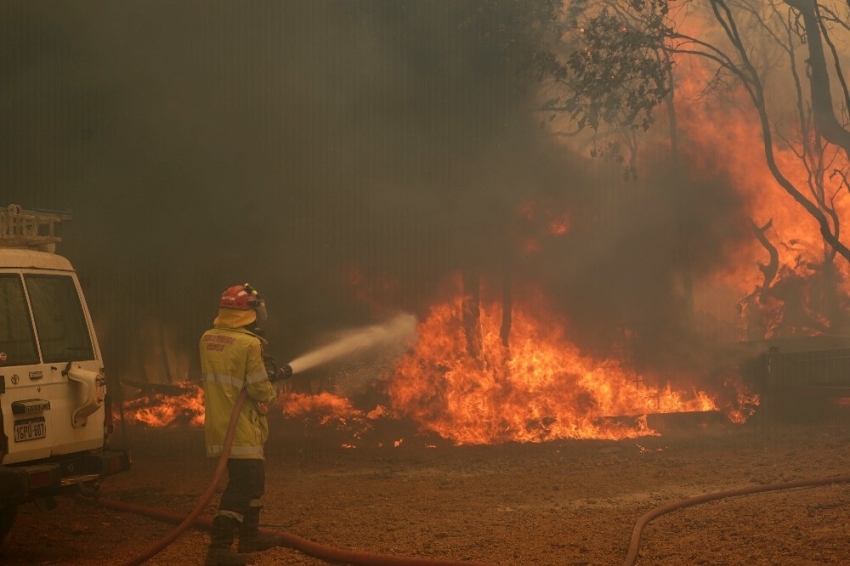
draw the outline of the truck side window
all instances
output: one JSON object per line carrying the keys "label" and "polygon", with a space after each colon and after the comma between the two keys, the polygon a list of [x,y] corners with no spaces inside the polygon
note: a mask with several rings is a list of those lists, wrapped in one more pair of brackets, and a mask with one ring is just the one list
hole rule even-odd
{"label": "truck side window", "polygon": [[38,355],[31,322],[20,276],[16,274],[5,274],[0,276],[0,366],[34,364],[39,363]]}
{"label": "truck side window", "polygon": [[43,363],[91,360],[95,358],[92,343],[80,300],[73,279],[68,276],[27,275],[25,279],[42,351]]}

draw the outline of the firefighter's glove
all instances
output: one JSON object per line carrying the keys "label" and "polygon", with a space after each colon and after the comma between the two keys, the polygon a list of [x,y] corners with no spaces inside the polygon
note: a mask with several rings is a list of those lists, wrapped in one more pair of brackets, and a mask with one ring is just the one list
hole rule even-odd
{"label": "firefighter's glove", "polygon": [[272,382],[278,381],[277,375],[279,371],[276,360],[272,356],[268,355],[264,355],[263,358],[264,364],[268,379]]}

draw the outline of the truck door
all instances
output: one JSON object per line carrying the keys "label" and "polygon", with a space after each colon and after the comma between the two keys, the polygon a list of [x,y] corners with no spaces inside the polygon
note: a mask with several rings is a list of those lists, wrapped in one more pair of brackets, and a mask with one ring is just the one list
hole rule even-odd
{"label": "truck door", "polygon": [[[24,279],[31,306],[42,362],[40,378],[42,397],[51,402],[50,419],[54,433],[52,455],[101,448],[103,441],[103,410],[101,406],[105,392],[105,384],[100,375],[102,364],[97,357],[88,322],[73,274],[69,273],[54,274],[24,273]],[[100,376],[94,379],[78,379],[81,372],[89,376]],[[85,409],[87,402],[90,411]]]}
{"label": "truck door", "polygon": [[13,415],[13,402],[28,397],[21,391],[28,386],[30,373],[39,371],[39,355],[21,275],[17,273],[0,273],[0,425],[0,462],[5,463],[27,459],[26,453],[32,451],[49,454],[49,442],[43,417],[39,420],[28,420],[35,417]]}

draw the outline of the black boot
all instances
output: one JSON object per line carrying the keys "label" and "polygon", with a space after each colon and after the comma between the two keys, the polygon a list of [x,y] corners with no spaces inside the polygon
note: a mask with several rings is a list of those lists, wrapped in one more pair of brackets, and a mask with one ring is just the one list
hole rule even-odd
{"label": "black boot", "polygon": [[205,566],[241,566],[255,562],[252,556],[245,554],[240,554],[233,552],[231,548],[238,525],[238,521],[231,517],[220,515],[214,518],[211,533],[211,543],[206,557]]}
{"label": "black boot", "polygon": [[285,546],[282,537],[263,534],[259,532],[259,518],[261,507],[252,507],[245,513],[244,518],[239,530],[238,552],[243,553],[261,551],[267,550],[279,546]]}

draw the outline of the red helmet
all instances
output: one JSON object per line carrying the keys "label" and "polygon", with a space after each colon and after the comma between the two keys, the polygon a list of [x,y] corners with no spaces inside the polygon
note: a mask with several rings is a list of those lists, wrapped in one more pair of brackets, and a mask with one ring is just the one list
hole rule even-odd
{"label": "red helmet", "polygon": [[236,285],[229,288],[221,295],[219,306],[220,307],[242,310],[257,309],[261,304],[261,300],[258,293],[247,283],[243,285]]}

